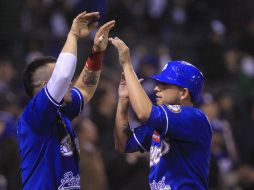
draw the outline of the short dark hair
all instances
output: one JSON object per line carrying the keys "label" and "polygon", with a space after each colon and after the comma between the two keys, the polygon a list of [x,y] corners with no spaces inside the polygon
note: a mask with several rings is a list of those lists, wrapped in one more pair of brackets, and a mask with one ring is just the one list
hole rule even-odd
{"label": "short dark hair", "polygon": [[26,67],[24,70],[23,77],[22,79],[25,90],[25,91],[30,98],[34,97],[33,96],[33,88],[34,90],[33,81],[33,75],[35,71],[39,68],[48,64],[49,63],[57,62],[55,61],[58,60],[54,57],[48,56],[45,56],[37,58],[28,65]]}

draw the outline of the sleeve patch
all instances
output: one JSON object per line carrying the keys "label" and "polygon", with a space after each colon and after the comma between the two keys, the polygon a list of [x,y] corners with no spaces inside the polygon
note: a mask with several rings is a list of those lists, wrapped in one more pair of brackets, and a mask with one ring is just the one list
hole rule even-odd
{"label": "sleeve patch", "polygon": [[177,105],[167,105],[167,107],[171,112],[176,113],[180,113],[181,111],[181,106]]}

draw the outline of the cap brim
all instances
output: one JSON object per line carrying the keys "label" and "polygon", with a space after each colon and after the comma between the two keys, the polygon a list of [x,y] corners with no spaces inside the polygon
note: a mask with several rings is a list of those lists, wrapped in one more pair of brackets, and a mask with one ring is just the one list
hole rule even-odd
{"label": "cap brim", "polygon": [[181,85],[181,84],[174,80],[172,80],[168,78],[166,78],[160,75],[154,75],[149,78],[156,80],[155,81],[169,84],[178,86],[183,88],[185,87]]}

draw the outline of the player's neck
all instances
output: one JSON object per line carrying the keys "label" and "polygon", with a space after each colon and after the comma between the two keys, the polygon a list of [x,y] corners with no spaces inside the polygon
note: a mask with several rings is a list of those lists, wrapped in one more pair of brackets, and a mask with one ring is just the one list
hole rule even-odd
{"label": "player's neck", "polygon": [[187,100],[183,100],[182,102],[181,100],[181,105],[184,106],[192,106],[193,107],[194,106],[192,102]]}

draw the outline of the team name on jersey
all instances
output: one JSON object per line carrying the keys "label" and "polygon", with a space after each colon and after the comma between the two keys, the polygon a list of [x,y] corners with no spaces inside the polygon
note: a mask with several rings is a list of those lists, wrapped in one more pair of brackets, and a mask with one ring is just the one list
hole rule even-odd
{"label": "team name on jersey", "polygon": [[78,189],[80,188],[80,176],[78,175],[76,176],[75,177],[71,171],[70,172],[66,172],[61,180],[61,184],[58,188],[58,190],[63,190]]}
{"label": "team name on jersey", "polygon": [[165,177],[163,177],[161,181],[157,182],[156,183],[154,179],[152,183],[150,183],[150,186],[151,190],[171,190],[171,189],[170,185],[166,185],[165,182]]}
{"label": "team name on jersey", "polygon": [[168,153],[170,149],[170,145],[166,140],[162,140],[160,144],[160,146],[154,146],[154,145],[150,147],[150,167],[154,166],[154,165],[158,164],[158,163],[160,160],[161,156],[162,156]]}

